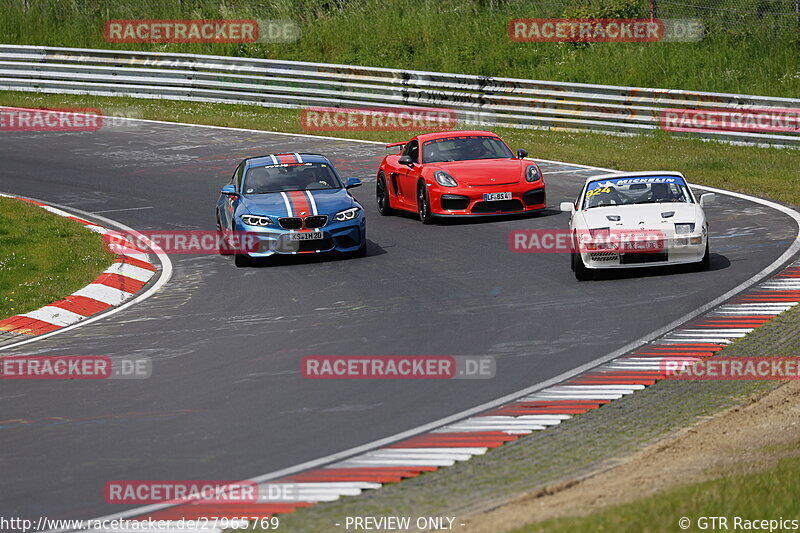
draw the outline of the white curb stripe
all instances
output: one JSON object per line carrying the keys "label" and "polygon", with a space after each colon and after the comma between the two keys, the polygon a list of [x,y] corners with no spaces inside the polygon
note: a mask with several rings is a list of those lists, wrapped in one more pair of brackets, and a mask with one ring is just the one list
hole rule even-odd
{"label": "white curb stripe", "polygon": [[59,326],[66,326],[77,322],[84,319],[84,316],[58,307],[47,306],[42,307],[42,308],[26,313],[20,315]]}

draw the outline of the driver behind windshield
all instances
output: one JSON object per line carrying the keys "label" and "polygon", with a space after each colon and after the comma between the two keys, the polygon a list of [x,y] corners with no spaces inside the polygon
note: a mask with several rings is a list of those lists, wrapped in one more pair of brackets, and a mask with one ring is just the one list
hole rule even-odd
{"label": "driver behind windshield", "polygon": [[684,199],[675,194],[669,184],[659,183],[655,183],[651,185],[649,201],[658,203],[669,202],[682,202]]}

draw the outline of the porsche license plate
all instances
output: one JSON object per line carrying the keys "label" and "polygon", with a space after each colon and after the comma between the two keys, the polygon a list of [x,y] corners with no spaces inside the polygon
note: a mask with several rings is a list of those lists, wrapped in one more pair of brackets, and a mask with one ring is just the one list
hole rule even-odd
{"label": "porsche license plate", "polygon": [[497,193],[484,193],[483,197],[485,201],[495,201],[508,200],[512,199],[512,192],[499,192]]}
{"label": "porsche license plate", "polygon": [[313,231],[311,232],[292,233],[288,234],[288,240],[293,241],[318,240],[323,239],[323,232],[319,231]]}

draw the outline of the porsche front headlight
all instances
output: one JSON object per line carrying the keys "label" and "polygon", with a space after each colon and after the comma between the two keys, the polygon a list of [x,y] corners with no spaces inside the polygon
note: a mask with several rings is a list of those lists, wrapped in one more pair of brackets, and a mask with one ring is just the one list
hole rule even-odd
{"label": "porsche front headlight", "polygon": [[339,212],[334,215],[334,221],[347,221],[355,219],[358,215],[360,211],[360,207],[354,207]]}
{"label": "porsche front headlight", "polygon": [[434,174],[434,178],[438,184],[447,187],[455,187],[459,185],[452,176],[446,172],[442,171],[436,171]]}
{"label": "porsche front headlight", "polygon": [[541,174],[539,169],[537,165],[529,165],[526,169],[526,181],[533,182],[537,181],[541,178]]}

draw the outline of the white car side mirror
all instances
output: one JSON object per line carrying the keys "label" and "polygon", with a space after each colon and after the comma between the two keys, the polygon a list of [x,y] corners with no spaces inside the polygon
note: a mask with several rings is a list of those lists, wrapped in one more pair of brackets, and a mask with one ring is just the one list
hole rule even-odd
{"label": "white car side mirror", "polygon": [[563,212],[568,212],[572,214],[575,212],[575,208],[573,204],[570,202],[562,202],[560,205],[560,210]]}
{"label": "white car side mirror", "polygon": [[712,193],[705,193],[700,196],[700,206],[703,207],[707,205],[714,203],[716,194]]}

